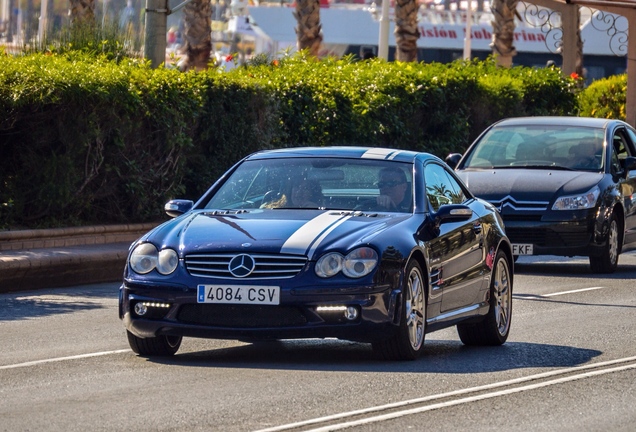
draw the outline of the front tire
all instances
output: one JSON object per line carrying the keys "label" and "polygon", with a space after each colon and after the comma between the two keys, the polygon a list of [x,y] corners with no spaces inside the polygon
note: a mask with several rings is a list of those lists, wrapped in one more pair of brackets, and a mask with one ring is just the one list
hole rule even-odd
{"label": "front tire", "polygon": [[127,336],[130,347],[135,353],[143,357],[162,356],[172,356],[177,352],[181,344],[182,340],[182,336],[164,336],[166,335],[148,338],[139,338],[127,330]]}
{"label": "front tire", "polygon": [[413,260],[408,263],[401,296],[400,324],[390,338],[373,343],[373,349],[385,359],[390,360],[416,360],[421,354],[424,346],[426,319],[426,304],[425,281],[420,265],[417,261]]}
{"label": "front tire", "polygon": [[617,269],[618,261],[618,257],[620,252],[621,236],[618,222],[614,213],[612,213],[609,222],[609,227],[607,235],[605,239],[605,244],[601,255],[596,257],[590,255],[589,259],[592,272],[597,273],[613,273]]}
{"label": "front tire", "polygon": [[465,345],[482,346],[491,346],[502,345],[507,340],[510,330],[512,310],[512,284],[513,284],[509,261],[507,256],[503,251],[499,251],[496,257],[490,287],[489,311],[481,322],[469,324],[458,324],[457,329],[460,339]]}

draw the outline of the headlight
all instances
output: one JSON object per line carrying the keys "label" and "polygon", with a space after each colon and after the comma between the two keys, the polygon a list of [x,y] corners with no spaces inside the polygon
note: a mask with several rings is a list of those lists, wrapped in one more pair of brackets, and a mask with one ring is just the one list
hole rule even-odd
{"label": "headlight", "polygon": [[177,268],[178,262],[178,256],[176,252],[172,249],[164,249],[159,252],[158,256],[157,267],[158,272],[164,275],[167,275],[173,272]]}
{"label": "headlight", "polygon": [[326,278],[331,277],[335,275],[342,270],[342,265],[344,258],[341,254],[337,253],[330,253],[325,255],[318,260],[316,264],[315,270],[316,274],[320,277]]}
{"label": "headlight", "polygon": [[134,248],[129,260],[130,266],[132,270],[139,274],[147,274],[156,268],[158,272],[164,275],[168,275],[174,271],[178,264],[178,257],[176,252],[171,249],[165,249],[158,252],[155,246],[150,243],[143,243]]}
{"label": "headlight", "polygon": [[378,260],[377,253],[371,248],[367,247],[363,247],[355,250],[344,256],[335,252],[327,254],[320,258],[317,262],[315,268],[315,272],[319,277],[326,278],[331,277],[342,271],[345,276],[353,278],[359,278],[368,274],[376,267]]}
{"label": "headlight", "polygon": [[357,278],[362,277],[370,273],[375,267],[378,261],[377,253],[372,248],[364,247],[353,251],[346,256],[343,263],[343,274],[348,277]]}
{"label": "headlight", "polygon": [[146,274],[153,270],[156,267],[158,259],[158,252],[154,245],[148,243],[144,243],[137,246],[132,253],[129,260],[131,268],[137,273],[142,274]]}
{"label": "headlight", "polygon": [[557,199],[552,208],[552,210],[579,210],[593,208],[596,204],[598,198],[600,194],[600,190],[597,185],[589,191],[583,194],[567,196],[564,196]]}

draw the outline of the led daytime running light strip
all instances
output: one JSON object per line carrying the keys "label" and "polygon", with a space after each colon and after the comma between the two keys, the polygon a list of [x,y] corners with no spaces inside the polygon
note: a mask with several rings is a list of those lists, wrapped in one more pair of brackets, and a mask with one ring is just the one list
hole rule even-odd
{"label": "led daytime running light strip", "polygon": [[145,302],[141,302],[142,305],[148,307],[166,308],[170,308],[171,305],[167,303],[163,303]]}

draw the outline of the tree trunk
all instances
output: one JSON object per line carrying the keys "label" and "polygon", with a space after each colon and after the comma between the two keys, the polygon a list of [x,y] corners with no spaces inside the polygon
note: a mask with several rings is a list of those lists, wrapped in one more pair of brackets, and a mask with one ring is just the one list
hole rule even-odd
{"label": "tree trunk", "polygon": [[417,62],[417,40],[420,35],[417,17],[418,16],[419,4],[416,0],[396,0],[395,7],[395,22],[396,52],[396,60],[406,62]]}
{"label": "tree trunk", "polygon": [[[581,37],[580,18],[580,8],[577,7],[577,10],[576,17],[577,15],[576,30],[577,47],[575,71],[580,77],[584,77],[584,66],[583,61],[584,57],[583,46],[583,41]],[[581,80],[579,85],[584,86],[585,82]]]}
{"label": "tree trunk", "polygon": [[491,7],[494,18],[492,22],[493,32],[493,41],[491,45],[496,61],[499,66],[508,67],[512,67],[512,59],[517,53],[514,44],[515,16],[517,16],[516,8],[519,0],[494,0]]}
{"label": "tree trunk", "polygon": [[183,66],[184,70],[202,70],[207,69],[210,60],[210,56],[212,48],[211,35],[211,7],[210,0],[193,0],[184,7],[184,44],[182,50],[186,57]]}
{"label": "tree trunk", "polygon": [[308,50],[312,56],[318,56],[323,38],[321,31],[320,16],[320,5],[319,0],[297,0],[294,15],[297,21],[296,33],[297,35],[297,46],[298,50]]}
{"label": "tree trunk", "polygon": [[72,26],[83,25],[95,25],[95,0],[70,0],[70,11],[69,9],[70,22]]}

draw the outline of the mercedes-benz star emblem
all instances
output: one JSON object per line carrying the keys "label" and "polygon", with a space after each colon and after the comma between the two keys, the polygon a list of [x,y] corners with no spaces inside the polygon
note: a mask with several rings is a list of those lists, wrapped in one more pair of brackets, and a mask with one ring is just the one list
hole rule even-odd
{"label": "mercedes-benz star emblem", "polygon": [[240,254],[231,259],[228,266],[230,273],[234,276],[238,278],[242,278],[247,276],[251,274],[255,267],[255,262],[254,258],[249,255],[245,254]]}

